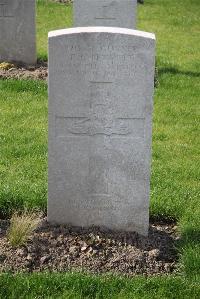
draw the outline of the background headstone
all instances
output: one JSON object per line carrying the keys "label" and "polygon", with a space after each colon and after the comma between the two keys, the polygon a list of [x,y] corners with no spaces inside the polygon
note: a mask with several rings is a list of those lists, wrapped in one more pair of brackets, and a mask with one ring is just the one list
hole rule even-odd
{"label": "background headstone", "polygon": [[128,29],[105,27],[88,27],[54,31],[49,33],[49,172],[48,217],[49,222],[68,223],[76,226],[88,226],[92,225],[103,226],[113,229],[133,231],[146,235],[148,231],[149,219],[149,190],[151,151],[152,109],[153,105],[155,38],[153,34]]}
{"label": "background headstone", "polygon": [[34,64],[36,61],[36,47],[35,24],[35,0],[0,0],[0,61],[12,61],[21,62],[29,64]]}
{"label": "background headstone", "polygon": [[73,7],[74,5],[74,27],[83,26],[105,26],[118,27],[129,28],[134,29],[136,25],[136,20],[137,0],[74,0]]}

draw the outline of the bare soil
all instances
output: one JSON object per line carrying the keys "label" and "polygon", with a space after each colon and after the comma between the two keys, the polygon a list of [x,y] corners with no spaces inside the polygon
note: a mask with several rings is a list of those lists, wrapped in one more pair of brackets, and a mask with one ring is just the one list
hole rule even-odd
{"label": "bare soil", "polygon": [[37,80],[38,79],[43,80],[47,80],[48,75],[48,71],[47,62],[40,62],[34,66],[12,65],[14,66],[10,68],[6,70],[7,69],[4,69],[0,68],[0,79],[33,79]]}
{"label": "bare soil", "polygon": [[179,237],[177,233],[175,224],[169,224],[155,223],[150,225],[149,236],[147,237],[140,236],[136,233],[115,232],[105,229],[95,227],[86,229],[76,227],[64,226],[54,226],[47,223],[46,219],[42,219],[41,224],[28,240],[27,244],[17,248],[12,247],[6,237],[6,232],[9,226],[9,221],[4,220],[0,221],[0,272],[10,271],[13,272],[37,272],[45,270],[59,272],[73,270],[94,273],[100,273],[111,272],[116,274],[119,273],[130,276],[138,274],[147,275],[151,275],[168,274],[177,271],[177,253],[175,248]]}

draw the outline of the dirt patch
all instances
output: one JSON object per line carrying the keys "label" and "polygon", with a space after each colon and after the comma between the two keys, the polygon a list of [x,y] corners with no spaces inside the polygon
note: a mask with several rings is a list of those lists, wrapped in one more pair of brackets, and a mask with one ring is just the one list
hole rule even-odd
{"label": "dirt patch", "polygon": [[34,66],[29,66],[13,65],[7,69],[1,68],[0,69],[0,79],[22,79],[47,80],[48,74],[48,69],[47,62],[41,62]]}
{"label": "dirt patch", "polygon": [[24,271],[29,272],[46,270],[53,271],[64,271],[73,270],[90,272],[95,273],[104,273],[106,272],[119,273],[132,276],[136,274],[153,275],[167,273],[171,273],[177,269],[177,254],[175,248],[176,243],[179,238],[174,224],[150,224],[149,237],[144,237],[140,236],[136,233],[113,232],[109,230],[96,228],[84,229],[66,226],[50,226],[44,218],[39,228],[33,234],[25,246],[17,248],[12,248],[9,243],[6,237],[6,231],[9,225],[9,221],[0,221],[0,272],[9,271],[15,272],[20,271]]}

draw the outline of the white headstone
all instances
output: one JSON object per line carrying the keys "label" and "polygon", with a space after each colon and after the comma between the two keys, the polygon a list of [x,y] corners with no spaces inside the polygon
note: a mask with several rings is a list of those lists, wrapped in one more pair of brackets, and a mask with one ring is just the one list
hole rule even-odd
{"label": "white headstone", "polygon": [[136,18],[137,0],[74,0],[74,27],[82,26],[107,26],[116,27],[129,28],[134,29],[136,25]]}
{"label": "white headstone", "polygon": [[149,185],[150,177],[152,114],[153,103],[155,39],[153,34],[128,29],[105,27],[86,27],[54,31],[49,33],[49,179],[48,202],[48,220],[51,222],[71,224],[77,226],[88,226],[92,225],[103,226],[113,229],[129,231],[136,231],[144,235],[148,233],[149,217]]}
{"label": "white headstone", "polygon": [[36,53],[35,20],[35,0],[0,0],[0,61],[11,61],[22,62],[28,64],[34,64],[36,61]]}

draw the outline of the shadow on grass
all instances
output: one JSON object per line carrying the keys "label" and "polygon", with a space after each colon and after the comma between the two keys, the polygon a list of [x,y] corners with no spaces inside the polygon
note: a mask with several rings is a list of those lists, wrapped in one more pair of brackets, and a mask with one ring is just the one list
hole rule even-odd
{"label": "shadow on grass", "polygon": [[14,211],[16,210],[19,211],[24,209],[24,201],[22,197],[18,196],[15,196],[11,193],[13,192],[6,192],[5,196],[2,195],[0,199],[0,219],[9,219]]}
{"label": "shadow on grass", "polygon": [[158,67],[158,75],[160,75],[168,73],[182,75],[192,77],[200,77],[200,72],[186,71],[182,71],[178,69],[173,67],[161,68]]}

